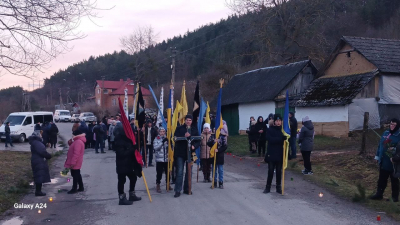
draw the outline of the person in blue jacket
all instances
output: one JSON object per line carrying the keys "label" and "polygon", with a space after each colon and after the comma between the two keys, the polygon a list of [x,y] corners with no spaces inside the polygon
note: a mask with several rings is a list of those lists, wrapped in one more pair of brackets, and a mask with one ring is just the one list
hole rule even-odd
{"label": "person in blue jacket", "polygon": [[399,179],[394,176],[394,169],[392,161],[392,155],[393,155],[397,145],[400,141],[400,121],[395,118],[391,120],[389,129],[384,132],[379,143],[375,158],[378,162],[380,171],[379,172],[379,176],[376,194],[370,197],[374,200],[379,200],[383,199],[383,194],[385,189],[387,185],[387,181],[390,177],[392,188],[392,199],[394,202],[398,202],[399,194]]}

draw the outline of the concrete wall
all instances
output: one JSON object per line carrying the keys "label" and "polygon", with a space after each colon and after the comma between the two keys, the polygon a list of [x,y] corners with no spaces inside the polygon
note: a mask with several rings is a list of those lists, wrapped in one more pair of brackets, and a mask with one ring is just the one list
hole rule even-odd
{"label": "concrete wall", "polygon": [[348,121],[349,117],[348,105],[344,106],[319,107],[296,107],[296,117],[299,123],[299,127],[301,127],[301,122],[303,117],[308,116],[313,123],[315,128],[316,135],[321,135],[337,137],[347,137],[349,132],[349,125]]}
{"label": "concrete wall", "polygon": [[264,117],[262,118],[266,118],[270,113],[275,113],[275,102],[273,101],[264,101],[266,102],[245,103],[243,103],[239,104],[238,108],[239,112],[239,129],[240,131],[244,131],[248,128],[249,124],[250,117],[253,116],[257,119],[259,115]]}

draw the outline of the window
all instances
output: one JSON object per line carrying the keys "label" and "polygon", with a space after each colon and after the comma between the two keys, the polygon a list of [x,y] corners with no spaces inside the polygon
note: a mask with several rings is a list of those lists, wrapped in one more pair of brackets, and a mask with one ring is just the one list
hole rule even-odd
{"label": "window", "polygon": [[34,123],[37,124],[38,122],[43,123],[44,123],[44,120],[43,115],[35,115],[33,116],[34,118]]}
{"label": "window", "polygon": [[112,99],[112,105],[115,106],[116,106],[116,99]]}
{"label": "window", "polygon": [[97,89],[97,93],[100,94],[100,89],[101,88]]}
{"label": "window", "polygon": [[97,105],[101,106],[99,105],[102,105],[100,103],[100,99],[97,100]]}
{"label": "window", "polygon": [[44,115],[44,120],[45,122],[49,122],[53,121],[53,115]]}
{"label": "window", "polygon": [[108,94],[108,89],[104,89],[103,92],[104,94]]}
{"label": "window", "polygon": [[11,115],[9,116],[8,116],[4,123],[9,122],[10,122],[10,126],[19,125],[21,125],[25,117],[26,116],[17,116]]}
{"label": "window", "polygon": [[60,115],[66,115],[70,116],[70,113],[68,112],[62,111],[61,110]]}
{"label": "window", "polygon": [[32,117],[30,116],[28,117],[26,117],[26,118],[23,125],[28,125],[32,124]]}

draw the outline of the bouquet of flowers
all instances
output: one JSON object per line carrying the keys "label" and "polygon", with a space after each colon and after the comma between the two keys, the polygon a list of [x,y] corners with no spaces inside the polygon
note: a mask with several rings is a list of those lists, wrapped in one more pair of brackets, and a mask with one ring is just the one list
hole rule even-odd
{"label": "bouquet of flowers", "polygon": [[61,176],[67,176],[70,170],[69,168],[65,168],[64,170],[60,172]]}
{"label": "bouquet of flowers", "polygon": [[395,146],[391,143],[392,141],[391,139],[387,139],[383,142],[386,146],[387,144],[387,149],[385,153],[389,158],[392,158],[396,151],[396,150]]}

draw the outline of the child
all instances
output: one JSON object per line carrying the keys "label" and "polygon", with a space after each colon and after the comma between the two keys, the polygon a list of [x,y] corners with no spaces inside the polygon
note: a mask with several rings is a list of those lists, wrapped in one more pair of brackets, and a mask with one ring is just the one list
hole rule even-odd
{"label": "child", "polygon": [[211,171],[211,163],[212,165],[214,159],[210,158],[210,154],[211,146],[210,148],[207,144],[211,137],[211,133],[210,124],[206,122],[203,126],[203,133],[201,134],[202,138],[201,143],[201,151],[200,155],[202,167],[202,171],[204,176],[204,178],[203,182],[211,182],[210,177]]}
{"label": "child", "polygon": [[[165,179],[167,183],[168,165],[168,140],[166,137],[166,131],[163,127],[159,127],[159,135],[154,139],[153,144],[155,153],[156,169],[156,186],[157,184],[156,191],[161,194],[161,189],[160,185],[162,177],[162,174],[165,173]],[[172,187],[169,187],[170,190],[172,190]]]}
{"label": "child", "polygon": [[[218,186],[217,185],[217,173],[218,171],[219,188],[221,189],[225,188],[223,186],[223,174],[224,154],[225,150],[226,152],[227,147],[227,143],[226,136],[224,135],[220,135],[218,139],[215,139],[215,135],[214,137],[213,135],[207,143],[208,146],[213,147],[214,143],[218,143],[217,145],[217,149],[215,150],[216,154],[216,164],[214,182],[214,187]],[[212,172],[213,170],[215,168],[212,168]]]}

